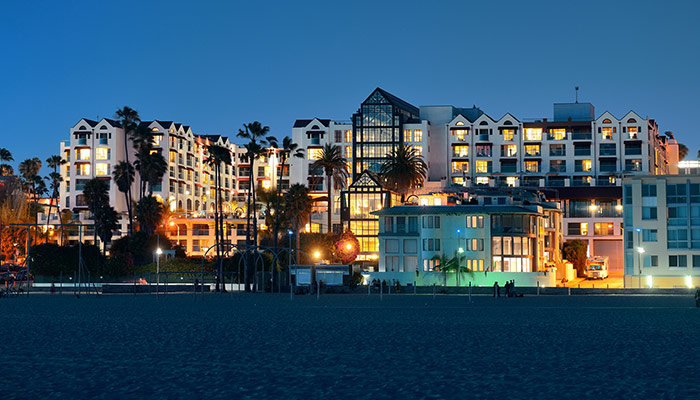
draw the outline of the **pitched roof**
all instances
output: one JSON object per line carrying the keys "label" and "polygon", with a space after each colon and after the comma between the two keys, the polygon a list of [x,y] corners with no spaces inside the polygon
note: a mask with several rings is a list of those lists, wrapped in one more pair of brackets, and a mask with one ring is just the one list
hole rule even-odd
{"label": "pitched roof", "polygon": [[312,121],[317,120],[327,128],[330,124],[331,119],[323,119],[315,118],[313,119],[300,119],[296,120],[293,127],[296,128],[302,128],[308,126]]}
{"label": "pitched roof", "polygon": [[381,96],[385,98],[388,102],[395,106],[405,110],[416,116],[420,115],[419,109],[411,104],[384,90],[378,87],[364,100],[363,104],[369,100],[375,93],[375,92],[379,92]]}

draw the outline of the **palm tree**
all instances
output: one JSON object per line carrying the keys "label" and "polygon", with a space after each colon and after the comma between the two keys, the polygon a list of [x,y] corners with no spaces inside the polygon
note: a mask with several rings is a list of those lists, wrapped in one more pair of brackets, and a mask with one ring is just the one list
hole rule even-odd
{"label": "palm tree", "polygon": [[685,158],[688,154],[689,150],[687,146],[679,142],[678,147],[679,161],[681,161],[685,159]]}
{"label": "palm tree", "polygon": [[95,231],[102,241],[103,247],[103,253],[106,254],[106,246],[111,240],[113,235],[113,231],[118,228],[118,215],[115,209],[108,203],[102,203],[97,210],[95,221]]}
{"label": "palm tree", "polygon": [[283,171],[287,161],[291,157],[304,158],[304,150],[300,148],[298,144],[293,142],[289,136],[285,136],[282,141],[282,145],[280,146],[275,137],[271,138],[270,143],[272,147],[277,149],[279,160],[277,185],[275,215],[273,235],[273,248],[276,250],[278,246],[278,240],[280,209],[280,200],[282,196],[282,187],[281,189]]}
{"label": "palm tree", "polygon": [[421,187],[427,175],[427,165],[415,149],[409,146],[404,146],[391,151],[388,155],[388,160],[381,165],[380,174],[387,187],[400,193],[402,204],[405,200],[405,196],[408,191],[412,189]]}
{"label": "palm tree", "polygon": [[[131,135],[138,125],[140,121],[140,117],[137,111],[127,106],[123,107],[115,112],[115,117],[120,123],[124,133],[124,140],[125,162],[130,165],[128,156],[129,152],[128,142]],[[126,206],[128,211],[129,223],[129,234],[133,233],[132,232],[133,221],[132,208],[131,183],[133,183],[133,178],[127,189],[127,196],[126,198],[127,202]]]}
{"label": "palm tree", "polygon": [[120,161],[115,166],[113,173],[114,180],[120,192],[124,193],[129,220],[128,233],[130,237],[133,233],[133,221],[130,197],[130,189],[134,180],[135,170],[131,164],[125,161]]}
{"label": "palm tree", "polygon": [[296,236],[296,248],[300,248],[300,233],[301,229],[306,223],[312,210],[312,204],[311,199],[309,196],[309,189],[305,186],[301,184],[293,184],[285,195],[286,211]]}
{"label": "palm tree", "polygon": [[30,212],[34,212],[35,214],[34,222],[35,226],[35,236],[37,231],[36,226],[38,223],[37,202],[38,198],[38,194],[41,190],[41,185],[43,184],[43,180],[39,176],[39,174],[42,164],[41,160],[36,157],[30,159],[26,159],[19,164],[19,171],[22,178],[22,182],[26,192],[30,193],[32,198],[32,207],[29,208]]}
{"label": "palm tree", "polygon": [[[243,157],[244,161],[246,161],[250,164],[249,177],[249,187],[247,203],[247,221],[246,242],[246,247],[249,247],[251,243],[250,231],[251,227],[250,223],[251,215],[251,202],[254,209],[255,199],[255,191],[254,174],[255,160],[265,154],[264,146],[268,143],[266,142],[275,139],[272,137],[266,137],[270,129],[268,126],[262,126],[260,122],[254,120],[254,122],[243,125],[244,129],[238,132],[237,137],[250,141],[243,147],[247,150]],[[253,241],[257,246],[257,215],[253,210]]]}
{"label": "palm tree", "polygon": [[94,244],[97,244],[97,228],[100,224],[99,218],[102,216],[100,210],[104,204],[109,204],[109,195],[108,193],[109,189],[105,181],[98,178],[92,178],[85,183],[83,190],[83,195],[88,208],[93,217],[93,221],[94,225],[93,229],[94,239]]}
{"label": "palm tree", "polygon": [[436,261],[436,269],[443,274],[444,282],[444,286],[448,286],[446,284],[447,273],[451,271],[456,270],[458,266],[458,261],[457,257],[448,258],[444,253],[439,255],[432,256],[432,260]]}
{"label": "palm tree", "polygon": [[311,169],[322,169],[325,173],[327,182],[328,210],[328,233],[332,233],[332,204],[333,206],[332,189],[334,188],[339,190],[344,188],[349,173],[348,172],[347,160],[343,157],[339,146],[329,144],[325,144],[321,152],[320,157],[313,162],[310,166]]}
{"label": "palm tree", "polygon": [[60,185],[63,179],[58,170],[61,166],[68,162],[59,155],[54,155],[46,159],[46,162],[49,167],[53,169],[47,178],[49,181],[49,185],[51,192],[47,221],[49,224],[51,217],[52,207],[55,199],[57,214],[59,210],[59,195]]}
{"label": "palm tree", "polygon": [[135,207],[136,218],[139,223],[139,230],[150,236],[153,234],[163,218],[165,210],[162,204],[153,196],[146,196],[137,203]]}
{"label": "palm tree", "polygon": [[223,264],[221,256],[221,249],[219,245],[223,240],[223,219],[221,195],[221,164],[230,165],[232,161],[231,154],[228,148],[218,145],[210,145],[208,148],[209,157],[204,161],[212,167],[214,174],[214,181],[215,193],[214,197],[215,205],[215,211],[214,215],[215,225],[215,236],[217,245],[216,249],[217,257],[219,261],[219,266],[218,273],[219,277],[216,284],[216,291],[219,291],[219,282],[223,282]]}
{"label": "palm tree", "polygon": [[14,159],[10,151],[5,148],[0,148],[0,162],[2,162],[0,165],[0,175],[5,176],[9,176],[14,174],[14,169],[7,163],[15,160]]}

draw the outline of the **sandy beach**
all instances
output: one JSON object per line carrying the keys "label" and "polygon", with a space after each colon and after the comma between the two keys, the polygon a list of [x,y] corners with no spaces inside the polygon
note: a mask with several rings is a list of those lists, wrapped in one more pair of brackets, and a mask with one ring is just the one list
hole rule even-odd
{"label": "sandy beach", "polygon": [[471,305],[464,296],[394,295],[390,296],[326,295],[317,300],[313,296],[255,295],[210,294],[193,301],[193,295],[142,295],[82,296],[40,294],[0,300],[2,398],[285,398],[289,399],[358,398],[700,398],[700,311],[689,296],[557,296],[510,299],[477,296]]}

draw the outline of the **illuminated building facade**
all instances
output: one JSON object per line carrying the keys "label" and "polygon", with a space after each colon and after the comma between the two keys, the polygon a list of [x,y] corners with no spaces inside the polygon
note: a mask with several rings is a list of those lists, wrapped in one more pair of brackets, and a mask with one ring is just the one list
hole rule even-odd
{"label": "illuminated building facade", "polygon": [[693,175],[649,175],[628,177],[623,180],[624,200],[624,247],[625,287],[700,287],[700,175]]}
{"label": "illuminated building facade", "polygon": [[[231,226],[229,240],[240,243],[241,222],[239,218],[246,209],[246,197],[251,184],[249,180],[250,164],[243,159],[244,149],[232,143],[225,136],[195,134],[189,126],[169,121],[154,120],[140,122],[154,134],[154,151],[160,152],[164,157],[168,166],[160,184],[154,187],[153,195],[167,206],[176,222],[186,229],[165,228],[173,240],[179,240],[191,256],[201,254],[200,249],[213,245],[214,179],[213,169],[206,162],[208,155],[207,147],[215,144],[230,149],[233,164],[222,166],[220,191],[227,228]],[[128,218],[125,197],[113,181],[114,166],[125,159],[124,132],[117,120],[104,119],[98,121],[82,119],[70,130],[70,140],[61,142],[61,154],[67,162],[61,169],[63,180],[60,197],[61,209],[71,209],[74,220],[89,223],[93,222],[81,192],[86,182],[93,178],[103,179],[109,187],[109,202],[120,215],[120,227],[114,238],[118,238],[128,231]],[[276,187],[279,167],[275,153],[271,150],[269,155],[256,160],[252,183],[263,189]],[[289,187],[289,167],[282,169],[282,186]],[[138,201],[139,180],[137,172],[131,195]],[[132,164],[136,159],[131,141],[128,141],[129,160]],[[92,242],[92,231],[89,227],[84,233],[87,241]],[[69,239],[77,240],[75,235]]]}

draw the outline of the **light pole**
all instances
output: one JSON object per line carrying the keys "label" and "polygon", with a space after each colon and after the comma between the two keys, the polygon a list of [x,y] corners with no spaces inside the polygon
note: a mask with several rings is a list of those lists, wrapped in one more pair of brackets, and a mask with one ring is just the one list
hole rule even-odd
{"label": "light pole", "polygon": [[287,265],[288,270],[288,274],[290,289],[290,294],[291,292],[291,284],[292,286],[291,277],[291,261],[292,237],[294,232],[290,229],[288,231],[289,248],[288,246],[288,267]]}
{"label": "light pole", "polygon": [[162,252],[161,248],[157,248],[156,252],[157,258],[157,285],[156,289],[159,290],[159,272],[160,256],[162,253]]}
{"label": "light pole", "polygon": [[464,251],[462,247],[460,246],[461,242],[461,229],[457,229],[458,258],[457,263],[457,287],[461,287],[461,258],[462,254]]}
{"label": "light pole", "polygon": [[641,288],[642,270],[642,255],[645,251],[645,250],[641,245],[641,228],[635,228],[635,230],[637,238],[637,243],[638,245],[636,249],[638,254],[639,274],[638,283],[638,287]]}

